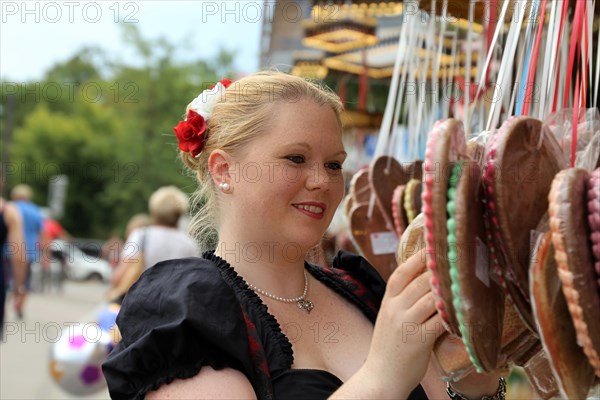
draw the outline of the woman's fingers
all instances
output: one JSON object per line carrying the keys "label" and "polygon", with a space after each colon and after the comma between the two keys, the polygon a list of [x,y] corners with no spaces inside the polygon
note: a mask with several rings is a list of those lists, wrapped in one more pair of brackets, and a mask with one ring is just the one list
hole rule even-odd
{"label": "woman's fingers", "polygon": [[421,251],[408,258],[406,262],[401,265],[393,272],[388,281],[386,290],[385,297],[395,296],[402,292],[412,281],[424,271],[426,267],[425,260],[425,253]]}
{"label": "woman's fingers", "polygon": [[441,316],[437,313],[436,313],[424,323],[423,328],[425,332],[425,336],[426,340],[432,344],[443,334],[446,332]]}
{"label": "woman's fingers", "polygon": [[436,313],[435,302],[434,296],[431,292],[427,292],[413,304],[407,312],[407,317],[417,323],[422,324],[426,322]]}
{"label": "woman's fingers", "polygon": [[407,310],[414,306],[417,302],[427,294],[431,292],[430,280],[431,280],[432,273],[428,271],[417,276],[404,288],[402,292],[393,297],[391,297],[389,301],[395,302],[397,309]]}

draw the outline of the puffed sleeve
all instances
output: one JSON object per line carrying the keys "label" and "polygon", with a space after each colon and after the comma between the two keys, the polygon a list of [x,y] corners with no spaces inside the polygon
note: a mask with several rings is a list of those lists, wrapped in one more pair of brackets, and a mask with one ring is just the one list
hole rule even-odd
{"label": "puffed sleeve", "polygon": [[112,399],[143,399],[146,393],[178,378],[182,379],[195,376],[203,366],[210,366],[216,369],[233,368],[242,372],[253,382],[253,366],[249,356],[246,326],[241,308],[233,290],[222,279],[218,269],[210,262],[201,258],[189,258],[162,262],[145,271],[126,296],[117,319],[122,338],[103,365],[103,370]]}

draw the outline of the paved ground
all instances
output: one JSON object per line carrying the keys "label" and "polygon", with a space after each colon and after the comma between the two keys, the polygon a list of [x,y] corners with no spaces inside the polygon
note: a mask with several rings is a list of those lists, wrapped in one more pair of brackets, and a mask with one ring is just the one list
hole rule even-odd
{"label": "paved ground", "polygon": [[[73,396],[64,391],[53,381],[49,372],[49,356],[52,345],[56,340],[59,329],[68,330],[69,323],[85,322],[95,314],[101,303],[103,294],[107,289],[105,285],[97,282],[74,282],[66,281],[63,293],[52,292],[43,294],[35,293],[29,296],[23,320],[17,320],[12,308],[12,304],[8,304],[7,310],[8,314],[5,328],[6,336],[0,344],[0,399],[6,400],[21,399],[70,399],[83,398],[80,396]],[[84,398],[95,399],[109,399],[108,391],[106,389]]]}

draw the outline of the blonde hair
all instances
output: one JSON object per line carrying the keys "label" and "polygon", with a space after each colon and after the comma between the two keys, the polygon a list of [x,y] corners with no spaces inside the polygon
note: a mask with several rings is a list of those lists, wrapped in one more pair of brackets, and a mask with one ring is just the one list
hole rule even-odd
{"label": "blonde hair", "polygon": [[188,211],[189,197],[175,186],[166,186],[158,189],[149,197],[149,210],[154,222],[158,224],[162,224],[172,226],[176,226],[180,217]]}
{"label": "blonde hair", "polygon": [[229,86],[216,104],[211,116],[207,121],[207,138],[204,149],[196,159],[188,152],[181,152],[181,158],[195,176],[199,186],[192,199],[198,205],[190,224],[190,233],[197,241],[204,251],[215,247],[217,238],[217,220],[218,208],[216,190],[208,169],[208,158],[212,151],[220,149],[232,155],[239,154],[244,145],[250,142],[263,133],[272,115],[273,105],[283,103],[296,103],[302,100],[311,100],[320,105],[331,107],[334,112],[341,130],[341,114],[343,106],[338,96],[328,88],[292,75],[273,71],[262,71],[236,81]]}
{"label": "blonde hair", "polygon": [[32,190],[30,186],[25,184],[18,184],[12,189],[11,194],[11,199],[16,200],[27,200],[27,201],[31,200],[32,196]]}
{"label": "blonde hair", "polygon": [[126,237],[128,237],[133,230],[151,225],[153,219],[148,215],[144,213],[138,213],[131,217],[127,224],[126,231]]}

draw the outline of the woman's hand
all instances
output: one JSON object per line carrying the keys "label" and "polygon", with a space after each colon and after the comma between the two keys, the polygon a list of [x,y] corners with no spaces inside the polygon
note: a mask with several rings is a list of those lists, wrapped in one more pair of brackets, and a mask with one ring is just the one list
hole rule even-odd
{"label": "woman's hand", "polygon": [[387,395],[398,398],[406,398],[422,379],[426,371],[435,340],[445,331],[440,317],[436,312],[433,295],[430,288],[431,271],[425,272],[425,254],[420,252],[411,257],[394,271],[390,277],[375,326],[370,350],[364,367],[368,373],[384,385],[397,384]]}
{"label": "woman's hand", "polygon": [[[478,399],[484,396],[493,396],[497,391],[499,387],[500,372],[485,373],[479,374],[475,372],[471,372],[460,380],[451,383],[452,389],[468,398]],[[446,374],[439,368],[438,364],[432,361],[427,372],[426,378],[421,383],[425,390],[429,398],[447,398],[446,391],[446,384],[441,378]],[[452,335],[450,335],[443,339],[445,342],[443,348],[451,354],[453,354],[460,349],[464,350],[464,346],[460,338]]]}

